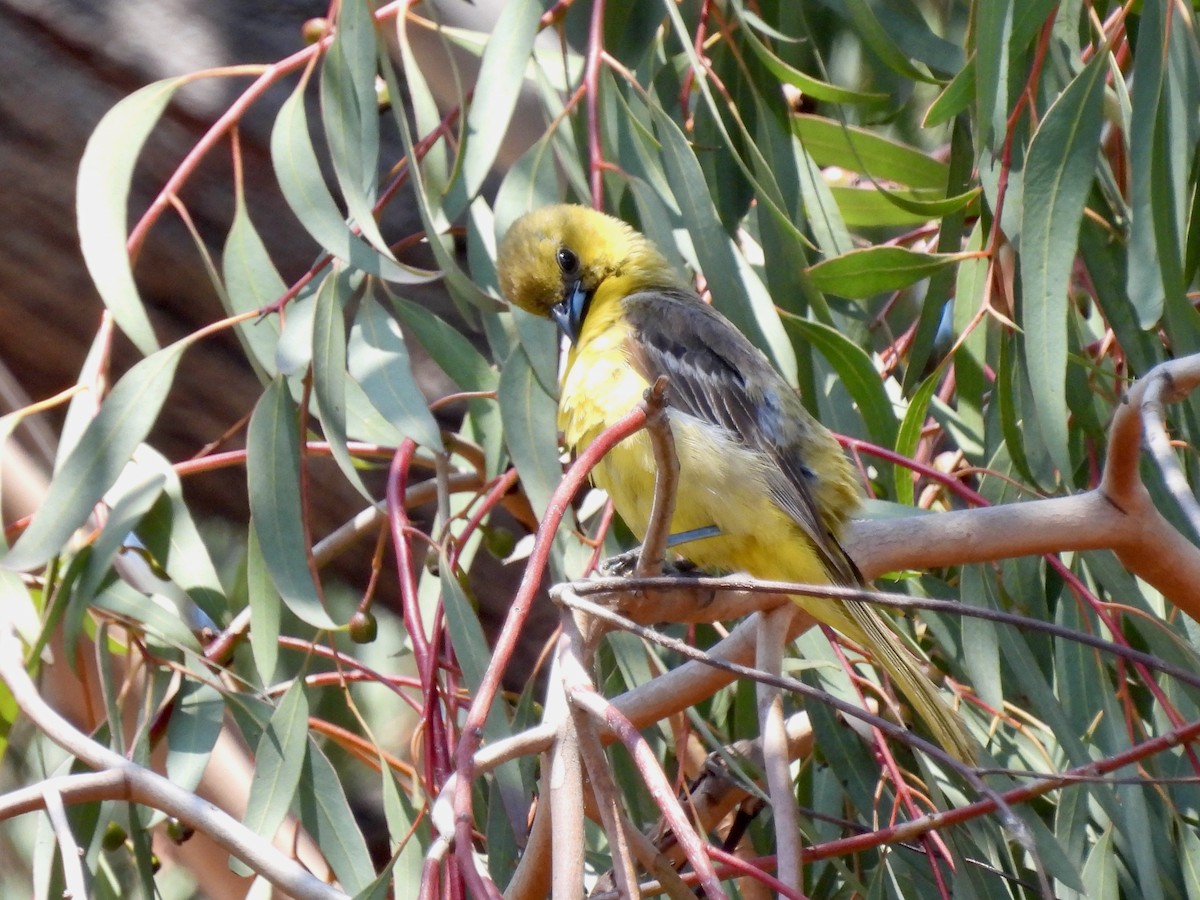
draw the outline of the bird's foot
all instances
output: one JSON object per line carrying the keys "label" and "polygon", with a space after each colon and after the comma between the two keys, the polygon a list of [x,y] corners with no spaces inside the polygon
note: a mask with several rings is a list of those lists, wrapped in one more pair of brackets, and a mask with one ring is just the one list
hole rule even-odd
{"label": "bird's foot", "polygon": [[[639,547],[602,560],[598,567],[599,575],[606,577],[632,577],[636,572],[642,548]],[[697,571],[696,566],[687,559],[666,560],[663,564],[661,574],[665,576],[690,575]]]}

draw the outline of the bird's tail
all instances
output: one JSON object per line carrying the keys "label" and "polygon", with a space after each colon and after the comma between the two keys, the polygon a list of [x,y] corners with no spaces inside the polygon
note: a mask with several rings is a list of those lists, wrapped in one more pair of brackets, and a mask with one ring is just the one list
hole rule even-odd
{"label": "bird's tail", "polygon": [[964,763],[974,763],[977,745],[969,735],[960,716],[953,711],[896,632],[889,626],[874,608],[865,604],[848,602],[836,606],[837,611],[846,615],[836,615],[836,621],[830,621],[828,605],[820,611],[819,618],[852,640],[861,644],[883,667],[941,747]]}

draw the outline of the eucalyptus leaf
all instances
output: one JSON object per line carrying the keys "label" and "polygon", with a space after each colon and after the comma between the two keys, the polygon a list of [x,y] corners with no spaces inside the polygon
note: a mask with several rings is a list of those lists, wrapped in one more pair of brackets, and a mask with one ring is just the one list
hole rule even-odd
{"label": "eucalyptus leaf", "polygon": [[313,321],[312,382],[317,414],[334,459],[344,476],[368,502],[375,502],[370,492],[363,483],[347,446],[347,357],[345,311],[354,289],[348,274],[335,268],[326,278],[318,291]]}
{"label": "eucalyptus leaf", "polygon": [[117,323],[143,354],[148,355],[160,348],[137,289],[126,244],[128,208],[132,178],[137,158],[150,132],[178,89],[187,81],[183,78],[169,78],[146,86],[124,98],[105,114],[89,139],[80,162],[76,188],[77,222],[83,258],[94,284]]}
{"label": "eucalyptus leaf", "polygon": [[[251,782],[244,824],[259,835],[269,839],[273,837],[296,799],[308,747],[309,708],[302,679],[298,679],[289,686],[258,741],[254,756],[254,774]],[[250,869],[237,858],[231,856],[230,867],[239,874],[250,875]]]}
{"label": "eucalyptus leaf", "polygon": [[1103,54],[1098,54],[1047,111],[1031,143],[1025,169],[1025,198],[1021,219],[1021,268],[1022,304],[1020,321],[1029,350],[1027,361],[1030,382],[1037,398],[1035,410],[1049,453],[1065,477],[1073,468],[1068,452],[1068,417],[1066,392],[1068,289],[1081,217],[1092,180],[1100,135],[1103,91],[1107,65]]}
{"label": "eucalyptus leaf", "polygon": [[296,409],[285,382],[277,377],[261,397],[250,420],[247,442],[247,474],[252,525],[260,543],[268,572],[283,601],[300,619],[317,628],[337,628],[324,607],[320,591],[309,568],[300,494],[300,450]]}
{"label": "eucalyptus leaf", "polygon": [[852,298],[864,298],[881,293],[906,288],[959,261],[961,257],[957,254],[928,254],[897,246],[881,246],[850,251],[840,256],[816,264],[809,269],[809,277],[818,289]]}
{"label": "eucalyptus leaf", "polygon": [[57,471],[39,511],[26,531],[0,560],[0,564],[12,570],[27,570],[41,565],[65,546],[70,535],[83,524],[95,505],[113,484],[156,420],[169,392],[180,357],[192,339],[186,338],[148,356],[130,369],[115,385],[69,455]]}
{"label": "eucalyptus leaf", "polygon": [[523,348],[517,348],[510,356],[502,369],[498,391],[498,401],[504,425],[505,442],[521,478],[521,483],[539,519],[544,515],[553,493],[561,480],[562,472],[557,446],[556,399],[548,394],[536,377]]}
{"label": "eucalyptus leaf", "polygon": [[167,729],[167,747],[166,770],[170,781],[192,791],[200,782],[221,732],[224,722],[225,704],[220,692],[209,683],[188,678],[182,682]]}
{"label": "eucalyptus leaf", "polygon": [[[224,280],[231,315],[262,309],[284,297],[286,287],[248,214],[243,195],[240,190],[237,195],[234,219],[226,239],[222,260]],[[241,324],[236,328],[239,338],[254,363],[268,379],[277,373],[275,357],[280,331],[278,317],[270,316]]]}
{"label": "eucalyptus leaf", "polygon": [[399,284],[423,283],[438,278],[437,273],[424,271],[405,266],[371,246],[351,229],[339,210],[322,174],[309,130],[305,100],[307,79],[303,79],[280,109],[271,134],[271,156],[282,193],[303,227],[327,252],[361,270]]}
{"label": "eucalyptus leaf", "polygon": [[309,737],[297,796],[299,817],[304,827],[317,843],[346,892],[355,894],[367,888],[375,878],[375,871],[364,837],[354,817],[337,771],[313,740]]}
{"label": "eucalyptus leaf", "polygon": [[347,354],[350,375],[357,380],[376,409],[402,434],[412,438],[420,445],[436,450],[442,450],[440,430],[414,377],[403,335],[396,319],[388,313],[382,304],[370,298],[364,298],[350,332]]}

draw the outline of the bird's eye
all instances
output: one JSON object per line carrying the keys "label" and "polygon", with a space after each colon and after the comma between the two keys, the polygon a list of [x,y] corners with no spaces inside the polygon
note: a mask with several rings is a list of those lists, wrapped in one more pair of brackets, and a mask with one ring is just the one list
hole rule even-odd
{"label": "bird's eye", "polygon": [[557,249],[556,260],[563,275],[572,277],[578,274],[580,266],[578,256],[572,251],[565,247]]}

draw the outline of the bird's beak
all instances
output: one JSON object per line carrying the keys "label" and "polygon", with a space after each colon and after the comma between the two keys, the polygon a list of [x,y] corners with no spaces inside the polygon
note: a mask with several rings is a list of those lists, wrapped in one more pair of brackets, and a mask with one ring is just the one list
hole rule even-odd
{"label": "bird's beak", "polygon": [[580,281],[576,281],[566,287],[562,301],[551,307],[550,312],[551,317],[572,344],[576,343],[587,308],[591,298],[591,293],[584,289]]}

